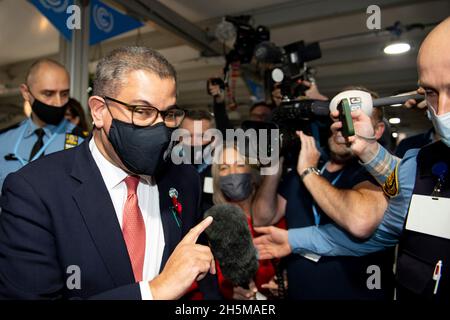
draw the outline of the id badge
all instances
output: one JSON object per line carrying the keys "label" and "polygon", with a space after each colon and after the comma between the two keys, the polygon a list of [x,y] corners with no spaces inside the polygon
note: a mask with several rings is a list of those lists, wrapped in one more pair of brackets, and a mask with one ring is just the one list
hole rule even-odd
{"label": "id badge", "polygon": [[320,260],[321,256],[313,253],[303,253],[300,255],[307,259],[317,263]]}
{"label": "id badge", "polygon": [[450,198],[434,197],[414,194],[412,198],[408,214],[405,228],[408,230],[430,235],[443,238],[450,239]]}
{"label": "id badge", "polygon": [[204,193],[213,194],[213,181],[212,177],[205,177],[204,180],[203,191]]}

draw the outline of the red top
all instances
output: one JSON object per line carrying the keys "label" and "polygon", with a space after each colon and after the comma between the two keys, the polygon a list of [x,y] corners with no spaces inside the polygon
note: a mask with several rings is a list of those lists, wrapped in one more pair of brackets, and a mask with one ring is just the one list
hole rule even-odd
{"label": "red top", "polygon": [[[275,273],[275,269],[273,265],[272,260],[259,260],[259,267],[255,276],[254,280],[259,292],[265,295],[269,293],[268,289],[261,288],[261,285],[267,283],[274,277]],[[216,259],[216,267],[217,275],[218,279],[219,289],[221,293],[225,299],[232,299],[233,293],[233,286],[231,282],[224,278],[218,263]],[[203,300],[203,294],[199,290],[197,282],[194,282],[184,297],[191,300]],[[253,228],[250,217],[247,217],[247,221],[253,238],[257,237],[259,234],[256,233]],[[279,228],[286,229],[286,223],[283,217],[275,226]]]}

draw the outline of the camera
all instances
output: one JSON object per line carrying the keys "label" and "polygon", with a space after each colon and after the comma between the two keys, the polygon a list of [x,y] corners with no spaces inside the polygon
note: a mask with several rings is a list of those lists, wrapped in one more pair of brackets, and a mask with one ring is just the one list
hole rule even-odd
{"label": "camera", "polygon": [[321,50],[319,44],[316,42],[306,45],[304,41],[298,41],[277,49],[279,58],[277,60],[275,51],[269,49],[264,56],[259,55],[259,60],[262,61],[266,60],[272,56],[271,59],[275,66],[270,72],[270,78],[272,82],[271,88],[275,83],[279,83],[284,102],[294,100],[301,96],[304,96],[308,87],[304,86],[299,80],[307,80],[314,83],[314,78],[315,70],[312,68],[307,66],[306,62],[321,58]]}
{"label": "camera", "polygon": [[327,141],[330,135],[331,120],[329,116],[329,102],[309,99],[303,99],[284,103],[274,110],[271,121],[275,123],[280,130],[281,146],[280,155],[284,156],[285,162],[288,166],[295,166],[301,146],[300,140],[295,131],[302,131],[306,134],[314,137],[320,147],[326,149],[328,146]]}
{"label": "camera", "polygon": [[238,61],[242,64],[250,63],[254,55],[255,48],[259,43],[270,40],[270,32],[268,28],[264,26],[258,26],[256,29],[251,26],[249,22],[252,17],[249,15],[236,16],[236,17],[226,15],[225,20],[233,24],[236,30],[236,39],[233,48],[226,56],[227,64]]}

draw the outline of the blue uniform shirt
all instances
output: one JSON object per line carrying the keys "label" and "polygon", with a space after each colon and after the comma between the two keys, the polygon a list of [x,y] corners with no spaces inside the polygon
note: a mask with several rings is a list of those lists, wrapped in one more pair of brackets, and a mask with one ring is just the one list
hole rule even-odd
{"label": "blue uniform shirt", "polygon": [[[30,118],[28,118],[20,123],[17,127],[8,130],[0,135],[0,191],[4,180],[9,173],[19,170],[24,164],[19,160],[6,160],[5,156],[14,154],[17,147],[17,152],[14,156],[23,160],[25,164],[28,163],[30,154],[33,147],[38,138],[34,131],[38,128]],[[84,138],[71,133],[76,126],[64,119],[59,125],[47,125],[43,128],[45,133],[43,139],[44,145],[50,141],[44,152],[45,155],[66,149],[80,144]]]}
{"label": "blue uniform shirt", "polygon": [[[350,235],[335,224],[330,224],[300,228],[288,229],[288,235],[289,243],[294,253],[298,253],[302,254],[310,252],[323,256],[360,256],[379,251],[392,246],[396,245],[403,228],[415,182],[415,175],[417,164],[416,159],[419,149],[412,149],[407,152],[399,165],[398,173],[399,185],[399,191],[398,195],[390,199],[388,206],[381,223],[371,237],[365,240],[359,240],[350,236]],[[380,162],[385,156],[386,151],[382,148],[374,161]]]}

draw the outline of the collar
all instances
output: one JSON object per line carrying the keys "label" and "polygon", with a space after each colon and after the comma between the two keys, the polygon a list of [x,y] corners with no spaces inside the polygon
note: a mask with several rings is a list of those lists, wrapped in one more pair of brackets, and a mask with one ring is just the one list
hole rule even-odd
{"label": "collar", "polygon": [[[24,134],[24,138],[27,138],[33,135],[35,130],[39,128],[38,127],[32,120],[31,116],[25,121],[28,122],[28,127]],[[47,125],[43,127],[44,132],[47,137],[50,137],[56,130],[57,126],[48,124]],[[64,121],[64,120],[65,119],[61,120]]]}
{"label": "collar", "polygon": [[421,148],[417,157],[417,162],[419,166],[419,171],[420,177],[427,177],[432,176],[432,167],[438,162],[446,162],[450,167],[450,148],[445,145],[442,141],[439,140],[429,144]]}
{"label": "collar", "polygon": [[[105,158],[98,148],[96,144],[93,135],[89,143],[89,148],[96,164],[99,169],[105,184],[108,190],[110,190],[118,186],[129,174],[125,171],[115,165]],[[140,175],[140,182],[151,185],[153,182],[152,177],[144,175]]]}

